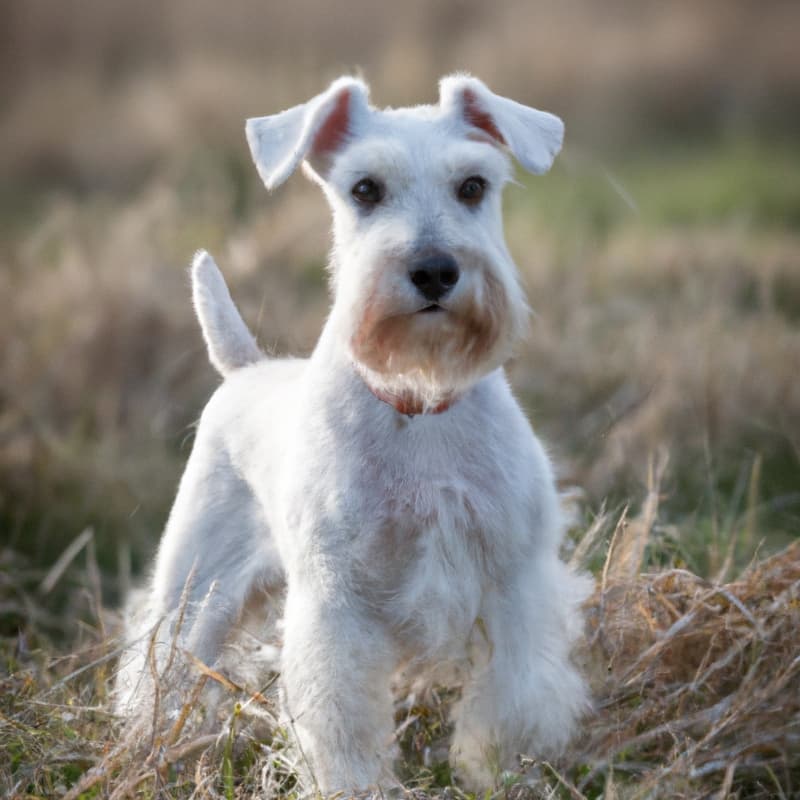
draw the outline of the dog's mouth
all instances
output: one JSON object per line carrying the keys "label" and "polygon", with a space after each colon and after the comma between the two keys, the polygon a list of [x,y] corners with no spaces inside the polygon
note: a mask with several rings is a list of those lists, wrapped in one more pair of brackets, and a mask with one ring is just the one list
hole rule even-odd
{"label": "dog's mouth", "polygon": [[432,313],[441,312],[445,310],[442,306],[434,303],[420,309],[417,313],[426,314]]}

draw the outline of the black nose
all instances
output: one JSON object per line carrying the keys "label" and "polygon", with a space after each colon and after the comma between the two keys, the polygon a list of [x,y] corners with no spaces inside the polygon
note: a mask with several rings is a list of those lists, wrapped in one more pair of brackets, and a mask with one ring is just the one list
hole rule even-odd
{"label": "black nose", "polygon": [[423,257],[416,261],[409,272],[409,276],[411,281],[425,299],[435,303],[450,291],[458,281],[460,273],[457,263],[453,257],[444,253],[438,253]]}

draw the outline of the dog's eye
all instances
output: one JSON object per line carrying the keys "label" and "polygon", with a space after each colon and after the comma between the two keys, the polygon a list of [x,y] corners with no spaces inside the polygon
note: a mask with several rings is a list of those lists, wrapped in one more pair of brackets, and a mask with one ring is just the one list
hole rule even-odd
{"label": "dog's eye", "polygon": [[487,182],[483,177],[475,175],[468,178],[459,186],[457,193],[458,199],[462,202],[468,205],[475,205],[479,203],[484,195],[487,184]]}
{"label": "dog's eye", "polygon": [[367,207],[371,207],[378,204],[383,199],[384,193],[383,187],[377,182],[370,178],[364,178],[356,183],[351,190],[351,194],[360,205]]}

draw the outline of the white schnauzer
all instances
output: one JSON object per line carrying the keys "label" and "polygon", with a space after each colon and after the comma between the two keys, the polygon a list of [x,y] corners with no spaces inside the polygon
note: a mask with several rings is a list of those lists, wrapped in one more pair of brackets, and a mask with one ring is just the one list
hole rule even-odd
{"label": "white schnauzer", "polygon": [[[573,574],[558,557],[564,525],[551,465],[509,388],[502,366],[525,331],[528,309],[503,237],[500,193],[511,176],[510,152],[529,172],[545,173],[562,145],[563,126],[559,118],[494,94],[476,78],[457,74],[441,80],[439,105],[380,110],[370,107],[365,83],[344,77],[304,105],[246,122],[247,137],[260,175],[269,190],[284,182],[300,164],[323,190],[333,210],[332,310],[310,359],[267,359],[245,326],[210,255],[198,253],[193,269],[195,303],[212,362],[226,378],[203,412],[196,439],[159,550],[147,599],[130,634],[142,640],[160,619],[164,623],[149,641],[166,650],[173,634],[184,649],[210,665],[218,662],[238,622],[264,591],[285,597],[280,668],[286,714],[318,787],[325,793],[392,783],[393,681],[400,675],[432,680],[455,674],[463,688],[456,710],[451,759],[456,770],[471,785],[488,786],[522,754],[551,755],[565,746],[588,702],[585,684],[569,658],[570,645],[583,627],[579,609],[590,580]],[[152,667],[141,644],[118,678],[118,709],[130,714],[142,701]]]}

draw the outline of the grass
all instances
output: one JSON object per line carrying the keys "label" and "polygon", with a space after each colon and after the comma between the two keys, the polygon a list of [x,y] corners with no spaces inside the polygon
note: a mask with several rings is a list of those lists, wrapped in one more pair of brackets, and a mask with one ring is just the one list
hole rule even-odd
{"label": "grass", "polygon": [[[564,763],[523,762],[528,784],[511,775],[493,797],[788,797],[800,795],[800,663],[797,658],[800,623],[800,383],[800,153],[791,142],[728,135],[692,144],[670,141],[614,158],[570,143],[552,173],[507,190],[507,235],[536,314],[529,338],[509,368],[514,388],[557,461],[564,490],[580,487],[567,555],[596,574],[599,587],[587,606],[587,645],[579,655],[593,683],[598,708]],[[328,306],[323,257],[327,247],[327,211],[314,190],[296,179],[275,198],[266,197],[238,139],[224,130],[187,153],[186,119],[179,118],[180,152],[145,141],[113,180],[92,180],[90,151],[54,150],[72,165],[57,188],[13,175],[0,188],[5,251],[0,295],[11,299],[0,316],[0,749],[0,792],[9,797],[269,797],[296,793],[286,733],[270,722],[275,697],[228,684],[218,673],[203,676],[222,696],[213,734],[201,732],[196,702],[166,738],[150,731],[137,743],[124,738],[108,710],[109,681],[114,673],[118,603],[149,562],[191,443],[197,414],[215,385],[190,308],[186,267],[195,248],[206,247],[217,255],[246,318],[269,351],[303,353],[312,347]],[[446,762],[449,711],[457,690],[442,688],[424,697],[400,697],[396,710],[403,782],[418,795],[461,797]],[[33,138],[21,161],[39,164],[31,148],[57,145]],[[117,83],[122,109],[133,87]],[[116,154],[111,140],[96,162]]]}
{"label": "grass", "polygon": [[[797,542],[775,555],[754,562],[731,582],[705,579],[677,566],[642,573],[644,552],[658,545],[658,470],[653,471],[649,495],[639,513],[602,514],[580,537],[571,559],[578,568],[604,552],[596,592],[587,604],[587,638],[578,655],[593,685],[597,706],[570,754],[559,764],[522,759],[520,774],[507,776],[502,787],[488,797],[568,798],[705,796],[714,790],[740,797],[793,797],[800,783],[797,741],[800,734],[800,665],[797,636],[800,629],[800,551]],[[196,693],[187,698],[186,714],[163,729],[139,730],[135,739],[122,735],[107,710],[109,681],[115,664],[114,615],[98,603],[97,564],[89,546],[58,579],[66,581],[85,620],[69,654],[57,655],[58,647],[34,625],[5,641],[0,716],[0,742],[8,760],[0,784],[9,797],[251,797],[296,796],[293,755],[285,747],[286,732],[274,722],[277,705],[273,691],[240,688],[212,669],[197,673],[199,684],[213,680],[223,693],[212,734],[197,728],[203,713]],[[458,692],[440,690],[400,699],[397,708],[397,735],[403,755],[400,774],[413,797],[462,797],[446,763],[449,710]],[[21,561],[7,562],[10,586],[20,603],[37,608],[50,581]]]}
{"label": "grass", "polygon": [[559,170],[540,179],[527,179],[526,183],[533,188],[531,202],[538,217],[551,228],[568,225],[573,228],[577,218],[582,227],[598,236],[607,235],[632,218],[651,231],[704,225],[773,231],[796,229],[800,222],[800,168],[794,147],[788,144],[762,144],[755,140],[734,138],[713,146],[665,144],[659,152],[652,149],[627,154],[621,163],[609,166],[585,153],[566,151]]}

